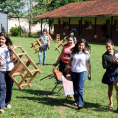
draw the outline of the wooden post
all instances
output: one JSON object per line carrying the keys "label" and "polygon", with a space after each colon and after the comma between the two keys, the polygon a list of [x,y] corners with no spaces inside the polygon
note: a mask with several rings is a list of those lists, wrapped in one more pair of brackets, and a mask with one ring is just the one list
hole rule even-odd
{"label": "wooden post", "polygon": [[62,33],[60,31],[60,18],[58,18],[58,34]]}
{"label": "wooden post", "polygon": [[69,34],[70,32],[70,22],[71,18],[69,16]]}
{"label": "wooden post", "polygon": [[113,26],[113,16],[111,16],[111,40],[112,38],[112,32],[113,28],[112,30]]}
{"label": "wooden post", "polygon": [[41,19],[41,35],[42,33],[42,25],[43,19]]}
{"label": "wooden post", "polygon": [[95,24],[94,35],[96,35],[96,25],[97,17],[95,17]]}
{"label": "wooden post", "polygon": [[81,18],[81,31],[80,31],[82,35],[82,16]]}
{"label": "wooden post", "polygon": [[49,18],[49,33],[50,35],[50,30],[51,24],[51,20]]}

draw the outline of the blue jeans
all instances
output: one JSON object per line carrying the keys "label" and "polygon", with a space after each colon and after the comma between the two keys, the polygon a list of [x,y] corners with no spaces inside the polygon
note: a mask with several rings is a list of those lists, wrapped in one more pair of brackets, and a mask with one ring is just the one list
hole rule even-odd
{"label": "blue jeans", "polygon": [[8,74],[9,72],[10,71],[5,72],[7,71],[0,71],[0,109],[4,109],[5,105],[6,104],[10,104],[11,100],[12,93],[13,81]]}
{"label": "blue jeans", "polygon": [[71,73],[71,78],[73,82],[74,92],[74,96],[75,102],[78,104],[76,105],[81,105],[83,107],[84,104],[83,95],[84,84],[86,79],[86,71],[78,73],[72,72]]}
{"label": "blue jeans", "polygon": [[39,63],[42,63],[42,57],[41,54],[42,56],[42,51],[43,51],[43,64],[46,64],[46,60],[47,48],[43,50],[41,51],[39,51]]}

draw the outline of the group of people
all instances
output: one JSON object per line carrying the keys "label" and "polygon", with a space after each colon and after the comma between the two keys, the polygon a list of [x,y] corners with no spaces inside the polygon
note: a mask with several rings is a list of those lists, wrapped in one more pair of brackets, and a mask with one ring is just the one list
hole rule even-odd
{"label": "group of people", "polygon": [[[88,68],[88,77],[90,80],[91,76],[91,69],[90,60],[90,56],[89,51],[90,53],[90,47],[85,39],[79,39],[76,43],[74,40],[74,35],[69,35],[67,39],[67,44],[64,45],[60,55],[59,56],[59,57],[56,62],[56,63],[52,64],[55,66],[59,64],[60,64],[59,70],[60,70],[68,80],[69,77],[73,81],[74,93],[75,104],[77,105],[78,109],[80,109],[82,108],[84,104],[83,95],[84,84],[86,79],[87,70]],[[66,72],[66,68],[69,64],[71,67],[71,69],[68,69]],[[87,63],[87,67],[86,69],[86,65]],[[72,97],[71,95],[70,97]]]}
{"label": "group of people", "polygon": [[[78,109],[79,109],[83,108],[84,104],[83,94],[84,84],[86,79],[87,69],[88,71],[88,79],[91,80],[91,69],[90,58],[90,54],[91,48],[85,39],[79,39],[76,43],[75,40],[74,35],[69,35],[67,38],[67,44],[64,45],[60,55],[59,56],[57,60],[53,65],[58,66],[56,65],[60,64],[59,69],[67,79],[70,77],[73,82],[74,92],[74,97],[75,101],[74,105],[77,105]],[[113,41],[109,39],[109,40],[106,41],[105,46],[106,44],[106,49],[107,51],[103,54],[102,59],[102,64],[104,69],[106,69],[106,71],[104,75],[103,74],[102,82],[103,84],[107,84],[108,86],[109,107],[109,109],[113,109],[113,98],[112,94],[113,88],[113,83],[116,79],[118,76],[118,51],[116,50],[114,50],[114,45]],[[118,87],[115,86],[116,90],[117,106],[117,112],[118,110]],[[66,69],[68,66],[69,64],[71,67],[71,69]],[[70,97],[72,97],[71,95]]]}
{"label": "group of people", "polygon": [[[75,104],[76,104],[79,110],[84,106],[83,92],[85,80],[86,80],[87,71],[88,69],[88,78],[90,81],[91,77],[91,73],[90,54],[91,48],[85,39],[79,39],[77,42],[77,40],[71,32],[69,36],[67,38],[67,44],[64,45],[60,55],[59,56],[57,60],[53,65],[56,66],[59,64],[60,64],[59,69],[64,75],[67,78],[71,78],[72,82],[73,80],[74,94]],[[12,70],[14,66],[13,59],[13,54],[10,49],[9,47],[12,46],[12,42],[8,36],[7,33],[3,32],[1,32],[0,35],[0,113],[4,113],[4,108],[11,108],[11,99],[12,93],[13,81],[8,74]],[[103,68],[107,69],[106,70],[105,74],[103,76],[102,82],[108,85],[108,92],[109,102],[110,100],[109,108],[112,109],[113,107],[113,98],[112,93],[113,87],[113,83],[116,79],[118,75],[118,55],[118,51],[116,50],[114,50],[114,45],[112,41],[112,40],[109,39],[106,43],[106,49],[107,51],[103,54],[102,59]],[[40,66],[42,64],[41,57],[40,58],[42,51],[44,52],[43,66],[44,65],[46,64],[46,56],[47,48],[49,47],[49,43],[48,43],[43,47],[47,46],[48,47],[43,49],[45,50],[41,50],[39,48],[39,62]],[[48,42],[49,38],[46,34],[47,30],[43,30],[43,34],[41,37],[43,36],[44,40]],[[118,91],[116,88],[117,98],[117,105],[118,105]],[[66,70],[68,69],[65,68],[69,65],[71,66],[71,69]],[[117,110],[118,110],[118,106],[117,106]]]}

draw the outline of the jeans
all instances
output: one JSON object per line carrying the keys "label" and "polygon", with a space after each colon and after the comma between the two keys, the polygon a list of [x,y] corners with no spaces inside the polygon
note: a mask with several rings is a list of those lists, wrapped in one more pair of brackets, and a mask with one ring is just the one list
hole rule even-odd
{"label": "jeans", "polygon": [[74,92],[74,96],[75,102],[78,104],[76,105],[81,105],[83,107],[84,104],[83,95],[84,84],[86,79],[86,71],[78,73],[72,72],[71,73],[71,78],[73,82]]}
{"label": "jeans", "polygon": [[43,50],[41,51],[39,51],[39,63],[42,63],[42,59],[41,54],[42,56],[42,51],[43,51],[43,64],[46,64],[46,60],[47,48]]}
{"label": "jeans", "polygon": [[0,109],[4,109],[5,105],[6,104],[10,104],[11,100],[12,93],[13,81],[8,74],[9,72],[10,71],[5,72],[7,71],[0,71]]}

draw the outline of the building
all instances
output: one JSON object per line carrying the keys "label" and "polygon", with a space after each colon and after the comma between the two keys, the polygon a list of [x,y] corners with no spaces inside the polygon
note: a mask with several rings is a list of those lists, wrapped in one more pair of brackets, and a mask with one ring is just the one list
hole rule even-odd
{"label": "building", "polygon": [[[78,2],[74,3],[70,3],[57,9],[51,11],[41,15],[37,16],[39,18],[43,20],[43,18],[54,18],[54,38],[56,34],[61,34],[61,37],[65,37],[64,36],[69,34],[70,31],[74,28],[76,28],[76,31],[75,36],[78,38],[82,37],[87,39],[88,41],[93,42],[98,42],[103,43],[109,38],[114,39],[112,40],[116,43],[118,43],[118,4],[118,0],[92,0],[94,1]],[[103,35],[104,33],[102,29],[103,24],[107,25],[106,26],[105,38],[103,38]]]}
{"label": "building", "polygon": [[0,14],[0,32],[8,32],[8,19],[7,14],[1,13]]}

